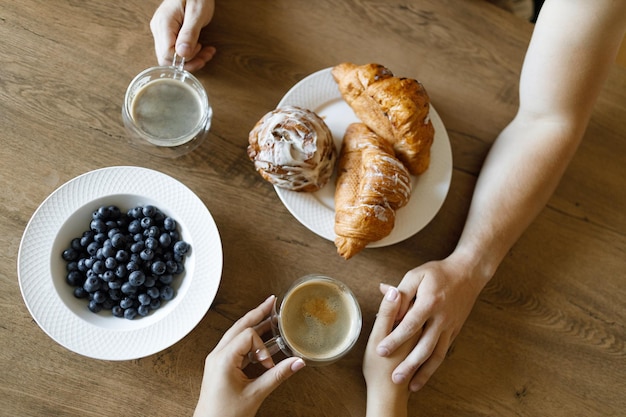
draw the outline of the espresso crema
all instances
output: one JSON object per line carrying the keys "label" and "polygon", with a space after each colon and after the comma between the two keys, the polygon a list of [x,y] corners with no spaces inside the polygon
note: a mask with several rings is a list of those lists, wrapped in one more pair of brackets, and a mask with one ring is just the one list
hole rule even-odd
{"label": "espresso crema", "polygon": [[343,353],[349,349],[360,331],[359,309],[354,300],[338,286],[331,282],[320,280],[314,280],[305,282],[291,291],[282,302],[280,318],[282,336],[295,353],[312,360],[327,360]]}

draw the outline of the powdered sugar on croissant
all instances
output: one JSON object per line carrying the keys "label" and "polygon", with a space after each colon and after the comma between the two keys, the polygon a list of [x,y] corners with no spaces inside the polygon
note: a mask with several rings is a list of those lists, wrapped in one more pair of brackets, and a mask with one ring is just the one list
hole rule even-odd
{"label": "powdered sugar on croissant", "polygon": [[411,180],[409,172],[395,156],[392,146],[362,123],[354,123],[349,126],[345,134],[339,159],[337,183],[335,194],[335,244],[340,255],[348,260],[372,242],[382,239],[391,233],[395,223],[395,211],[409,202],[411,191]]}
{"label": "powdered sugar on croissant", "polygon": [[257,171],[268,181],[280,187],[291,190],[311,192],[319,190],[327,183],[333,172],[337,154],[331,132],[323,120],[315,113],[307,109],[293,106],[286,106],[267,113],[254,127],[249,135],[248,155],[253,162]]}

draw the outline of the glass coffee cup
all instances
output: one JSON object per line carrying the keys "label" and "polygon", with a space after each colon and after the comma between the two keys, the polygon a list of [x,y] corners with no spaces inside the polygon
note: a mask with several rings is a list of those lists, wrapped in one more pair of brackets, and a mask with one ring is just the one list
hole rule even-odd
{"label": "glass coffee cup", "polygon": [[[358,340],[362,326],[362,317],[359,303],[350,289],[340,281],[326,276],[313,274],[302,277],[295,281],[280,300],[276,301],[270,318],[273,337],[264,344],[272,356],[280,352],[289,357],[294,356],[302,358],[308,366],[321,366],[331,364],[347,354]],[[249,353],[250,362],[258,362],[256,356],[259,351]]]}
{"label": "glass coffee cup", "polygon": [[122,115],[125,126],[131,137],[133,146],[151,154],[164,157],[177,157],[189,152],[199,146],[207,135],[211,124],[212,112],[206,91],[197,78],[183,68],[184,58],[179,61],[175,54],[172,66],[161,66],[149,68],[137,75],[128,86],[123,103]]}

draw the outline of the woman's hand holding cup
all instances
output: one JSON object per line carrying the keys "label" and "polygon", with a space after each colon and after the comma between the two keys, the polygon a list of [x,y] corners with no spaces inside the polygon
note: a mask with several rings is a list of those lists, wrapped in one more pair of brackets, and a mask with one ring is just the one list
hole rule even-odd
{"label": "woman's hand holding cup", "polygon": [[302,359],[295,357],[288,358],[275,365],[271,357],[267,355],[261,362],[268,370],[256,379],[250,379],[242,370],[248,362],[248,353],[251,351],[264,350],[264,343],[260,335],[267,330],[262,321],[270,314],[275,303],[275,297],[271,296],[256,308],[237,321],[224,335],[216,347],[206,358],[200,397],[193,417],[227,416],[246,417],[254,416],[265,398],[283,382],[306,365]]}

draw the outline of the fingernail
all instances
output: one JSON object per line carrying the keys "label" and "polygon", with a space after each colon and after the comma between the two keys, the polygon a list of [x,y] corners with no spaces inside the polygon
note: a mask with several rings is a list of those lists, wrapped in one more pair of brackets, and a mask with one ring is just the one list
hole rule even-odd
{"label": "fingernail", "polygon": [[294,372],[296,372],[303,368],[306,365],[304,360],[302,359],[297,359],[291,366],[291,370]]}
{"label": "fingernail", "polygon": [[181,43],[177,45],[176,46],[176,52],[181,56],[187,58],[189,58],[189,54],[190,56],[192,52],[191,46],[187,43]]}
{"label": "fingernail", "polygon": [[255,352],[255,357],[257,361],[261,362],[269,358],[268,352],[264,349],[257,349]]}
{"label": "fingernail", "polygon": [[411,392],[415,392],[419,391],[422,387],[423,385],[420,383],[412,383],[409,388]]}
{"label": "fingernail", "polygon": [[390,287],[386,293],[385,298],[389,301],[394,301],[397,299],[398,295],[398,290],[394,287]]}
{"label": "fingernail", "polygon": [[406,378],[407,377],[403,374],[399,373],[394,373],[392,376],[392,381],[396,384],[401,384],[405,382]]}
{"label": "fingernail", "polygon": [[385,346],[378,346],[376,350],[378,355],[381,356],[385,357],[389,355],[390,352],[389,351]]}

